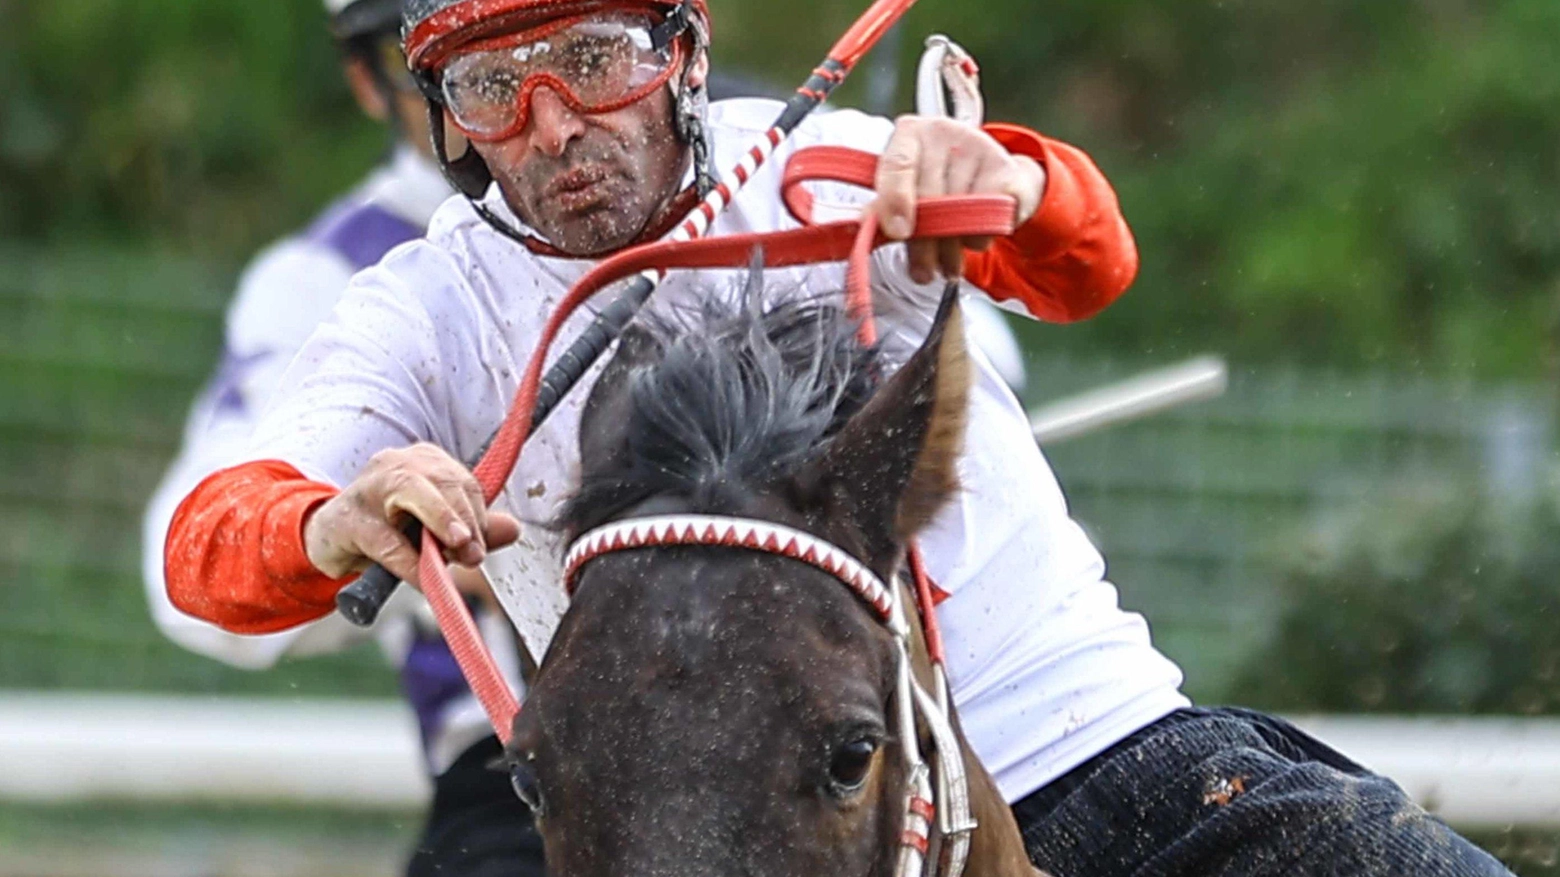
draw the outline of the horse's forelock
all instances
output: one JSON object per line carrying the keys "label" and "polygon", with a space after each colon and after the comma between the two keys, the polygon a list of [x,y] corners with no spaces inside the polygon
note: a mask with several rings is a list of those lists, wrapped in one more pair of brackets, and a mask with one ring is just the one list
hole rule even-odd
{"label": "horse's forelock", "polygon": [[559,517],[561,526],[574,534],[614,518],[626,509],[664,493],[684,497],[695,511],[724,512],[790,473],[865,403],[875,387],[876,352],[859,346],[856,324],[838,307],[819,299],[765,290],[762,269],[755,267],[737,296],[712,296],[698,305],[649,318],[643,329],[653,337],[647,359],[625,373],[627,401],[620,409],[623,451],[602,460],[585,460],[581,488]]}

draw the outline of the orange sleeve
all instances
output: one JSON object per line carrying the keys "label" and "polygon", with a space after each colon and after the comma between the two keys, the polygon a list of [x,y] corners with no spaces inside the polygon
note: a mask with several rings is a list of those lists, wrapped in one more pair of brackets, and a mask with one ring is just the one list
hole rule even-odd
{"label": "orange sleeve", "polygon": [[998,239],[985,253],[967,253],[965,278],[997,301],[1017,300],[1034,318],[1050,322],[1070,322],[1094,316],[1121,295],[1136,277],[1139,262],[1136,246],[1111,185],[1083,151],[1015,125],[990,124],[983,128],[1011,153],[1034,158],[1046,170],[1047,182],[1041,205],[1034,215],[1007,238]]}
{"label": "orange sleeve", "polygon": [[353,577],[334,580],[315,569],[305,554],[302,525],[309,511],[338,493],[333,486],[310,481],[289,464],[272,460],[247,463],[214,473],[199,484],[176,509],[165,544],[164,567],[169,597],[177,609],[234,633],[259,634],[279,631],[323,617],[334,609],[334,594]]}

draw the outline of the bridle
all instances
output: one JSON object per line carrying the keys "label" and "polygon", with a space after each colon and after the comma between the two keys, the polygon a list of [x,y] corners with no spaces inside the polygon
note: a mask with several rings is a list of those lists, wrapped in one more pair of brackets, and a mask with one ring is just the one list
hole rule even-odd
{"label": "bridle", "polygon": [[[748,518],[691,514],[673,514],[624,519],[590,530],[573,542],[565,558],[564,579],[571,594],[582,568],[594,559],[614,552],[672,546],[716,546],[768,553],[801,562],[830,574],[858,596],[892,635],[896,648],[896,727],[907,777],[902,831],[896,877],[938,874],[937,863],[927,863],[932,823],[936,818],[946,855],[943,877],[960,877],[967,861],[971,835],[977,825],[971,813],[968,779],[961,749],[953,728],[944,655],[933,654],[934,691],[929,692],[911,672],[911,628],[899,590],[883,582],[871,569],[841,548],[808,533],[779,524]],[[936,630],[930,586],[917,555],[910,565],[924,627]],[[918,714],[932,739],[935,757],[930,764],[921,752],[916,720]]]}

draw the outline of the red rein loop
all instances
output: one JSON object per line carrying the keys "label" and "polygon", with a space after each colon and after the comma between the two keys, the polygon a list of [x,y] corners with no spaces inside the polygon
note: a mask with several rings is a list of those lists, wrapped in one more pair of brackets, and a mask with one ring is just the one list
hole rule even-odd
{"label": "red rein loop", "polygon": [[[637,273],[675,268],[739,268],[749,265],[756,247],[762,247],[766,267],[780,267],[848,259],[846,296],[849,312],[860,321],[862,342],[875,344],[876,334],[871,312],[870,251],[890,241],[881,236],[870,204],[857,219],[812,225],[813,198],[801,185],[811,181],[830,181],[872,188],[878,157],[842,147],[816,147],[799,151],[789,160],[781,190],[788,209],[803,227],[777,232],[651,243],[631,248],[599,263],[574,286],[548,318],[505,420],[473,472],[489,505],[502,490],[515,465],[530,423],[548,352],[566,320],[593,295],[611,283]],[[507,744],[519,708],[511,689],[483,644],[467,607],[452,582],[439,545],[431,535],[425,535],[419,571],[422,589],[464,674],[489,716],[499,739]],[[1012,233],[1016,211],[1014,198],[1003,195],[925,197],[918,202],[913,237],[1005,236]],[[916,555],[912,561],[934,658],[940,658],[941,641],[931,614],[930,589]]]}

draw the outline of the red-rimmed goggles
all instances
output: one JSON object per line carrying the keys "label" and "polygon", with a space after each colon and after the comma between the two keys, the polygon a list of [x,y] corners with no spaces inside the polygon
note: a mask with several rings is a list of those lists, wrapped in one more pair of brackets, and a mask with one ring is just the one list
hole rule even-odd
{"label": "red-rimmed goggles", "polygon": [[589,114],[611,112],[639,101],[667,83],[685,60],[677,29],[646,13],[624,11],[575,16],[549,22],[542,26],[469,44],[443,63],[439,78],[440,98],[458,128],[470,139],[488,143],[515,136],[526,127],[535,90],[547,86],[572,111]]}

